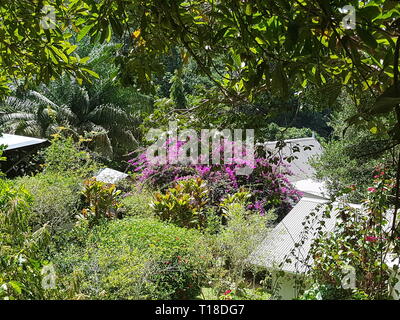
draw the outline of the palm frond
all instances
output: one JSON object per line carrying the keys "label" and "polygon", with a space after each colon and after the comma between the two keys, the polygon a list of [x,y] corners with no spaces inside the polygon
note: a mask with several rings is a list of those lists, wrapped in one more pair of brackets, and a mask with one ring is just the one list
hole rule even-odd
{"label": "palm frond", "polygon": [[105,125],[103,126],[107,127],[111,127],[117,125],[122,126],[126,126],[130,124],[131,120],[129,116],[123,109],[118,106],[111,104],[106,104],[104,105],[100,105],[96,107],[93,111],[88,114],[88,119],[97,124]]}
{"label": "palm frond", "polygon": [[58,107],[58,105],[39,92],[32,90],[28,92],[28,95],[34,98],[41,104],[52,106],[55,109],[59,108]]}
{"label": "palm frond", "polygon": [[14,113],[7,113],[0,116],[0,124],[4,124],[7,122],[11,122],[23,120],[33,120],[35,117],[35,115],[30,113],[22,112]]}

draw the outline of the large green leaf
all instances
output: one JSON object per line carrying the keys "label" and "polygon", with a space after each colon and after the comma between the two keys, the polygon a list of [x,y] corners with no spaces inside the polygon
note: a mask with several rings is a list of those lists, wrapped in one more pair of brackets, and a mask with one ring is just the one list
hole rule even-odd
{"label": "large green leaf", "polygon": [[375,38],[369,30],[361,28],[358,28],[357,31],[358,34],[361,38],[365,44],[372,48],[376,48],[378,45],[378,44]]}
{"label": "large green leaf", "polygon": [[374,104],[372,109],[369,112],[369,114],[374,115],[379,114],[383,114],[391,112],[394,108],[396,106],[400,104],[400,90],[399,86],[392,85],[392,86],[387,89],[384,93],[377,98]]}

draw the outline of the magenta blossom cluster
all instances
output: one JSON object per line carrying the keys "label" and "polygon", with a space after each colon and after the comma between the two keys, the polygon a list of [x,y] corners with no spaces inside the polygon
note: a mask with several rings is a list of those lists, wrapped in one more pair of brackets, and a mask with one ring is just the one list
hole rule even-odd
{"label": "magenta blossom cluster", "polygon": [[[182,164],[175,160],[182,152],[185,142],[168,140],[165,146],[167,151],[173,149],[172,156],[169,152],[167,163],[155,163],[148,160],[145,152],[129,162],[133,169],[138,175],[139,183],[146,183],[161,189],[169,187],[175,182],[184,179],[199,177],[206,181],[210,190],[211,203],[218,204],[226,195],[236,193],[241,187],[251,191],[251,202],[247,209],[257,211],[263,215],[268,209],[276,208],[280,218],[284,216],[300,198],[299,192],[295,190],[287,178],[291,174],[285,166],[276,166],[268,159],[255,155],[253,159],[247,158],[248,148],[242,144],[238,145],[234,142],[225,140],[220,146],[208,154],[211,163],[212,155],[219,151],[221,159],[220,164],[201,164],[204,160],[204,155],[199,157],[197,163]],[[238,169],[249,166],[252,170],[249,175],[237,175]],[[233,149],[232,158],[224,159],[224,151],[227,145]]]}

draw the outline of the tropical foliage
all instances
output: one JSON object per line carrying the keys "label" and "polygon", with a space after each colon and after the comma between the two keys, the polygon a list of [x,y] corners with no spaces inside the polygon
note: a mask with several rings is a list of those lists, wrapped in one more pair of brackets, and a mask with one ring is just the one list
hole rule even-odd
{"label": "tropical foliage", "polygon": [[[187,155],[188,139],[167,139],[159,152],[168,151],[168,162],[155,162],[149,158],[147,137],[152,128],[169,133],[172,120],[182,130],[198,133],[203,129],[254,129],[256,144],[274,140],[278,149],[284,139],[314,137],[324,146],[324,153],[313,161],[317,178],[325,181],[333,200],[346,203],[351,201],[362,205],[344,205],[334,212],[334,205],[329,203],[323,219],[338,214],[335,232],[323,232],[324,220],[314,222],[312,214],[301,226],[307,232],[310,222],[319,225],[308,257],[313,263],[302,299],[390,299],[395,288],[396,261],[391,255],[399,255],[400,165],[400,83],[399,79],[400,35],[400,2],[392,0],[298,0],[294,1],[200,0],[139,1],[135,0],[52,0],[44,1],[10,0],[0,2],[0,132],[48,139],[51,145],[35,154],[26,145],[12,150],[0,144],[0,161],[13,161],[9,154],[22,148],[24,159],[37,165],[23,176],[11,178],[0,172],[0,299],[267,299],[273,294],[270,270],[260,269],[249,262],[249,256],[277,223],[284,217],[303,195],[295,189],[289,167],[260,148],[249,158],[251,146],[223,139],[207,156],[224,155],[218,163],[205,163],[198,154],[182,164],[178,158]],[[130,173],[128,178],[116,184],[95,178],[100,168],[109,167]],[[355,288],[343,288],[343,268],[349,264],[356,268]],[[238,151],[229,159],[224,158],[227,148]]]}

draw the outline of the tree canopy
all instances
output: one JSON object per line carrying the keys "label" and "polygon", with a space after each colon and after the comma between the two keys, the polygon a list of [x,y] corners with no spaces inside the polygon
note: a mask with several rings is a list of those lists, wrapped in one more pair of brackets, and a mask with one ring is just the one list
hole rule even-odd
{"label": "tree canopy", "polygon": [[[195,1],[173,0],[166,1],[86,0],[54,1],[8,1],[1,4],[2,21],[0,48],[2,62],[1,81],[3,92],[10,81],[20,78],[47,81],[65,71],[78,77],[80,81],[87,75],[97,75],[83,66],[87,58],[80,59],[74,52],[76,48],[70,41],[74,38],[79,40],[87,35],[101,42],[109,41],[113,34],[123,39],[125,44],[115,61],[121,66],[120,75],[125,82],[134,81],[148,91],[154,81],[154,72],[160,70],[162,56],[174,47],[180,47],[184,63],[191,57],[196,61],[202,72],[210,77],[228,102],[251,100],[259,92],[268,91],[285,98],[291,92],[298,91],[310,84],[321,87],[327,99],[334,99],[343,87],[350,89],[359,111],[348,123],[366,120],[370,121],[371,116],[393,112],[396,106],[396,113],[400,118],[398,78],[400,3],[392,0],[374,0],[370,1],[350,0],[243,1],[239,0],[219,1],[209,0]],[[343,8],[350,5],[355,9],[355,29],[346,28],[341,21],[348,15]],[[388,128],[379,123],[371,123],[371,129],[389,131],[397,140],[399,125],[391,123]],[[44,10],[43,6],[53,6],[55,19],[54,24],[50,21],[50,28],[43,27],[43,20],[50,14]],[[374,104],[364,104],[358,92],[366,91],[376,99]],[[220,57],[221,64],[215,65],[215,57]]]}
{"label": "tree canopy", "polygon": [[73,29],[77,31],[78,27],[82,28],[87,21],[89,7],[80,1],[62,1],[58,0],[40,1],[14,0],[14,1],[0,1],[0,62],[1,66],[0,75],[0,96],[4,96],[8,92],[12,83],[19,85],[33,81],[37,83],[49,81],[65,72],[74,76],[81,81],[97,74],[84,67],[89,58],[80,58],[75,52],[77,46],[71,43]]}

